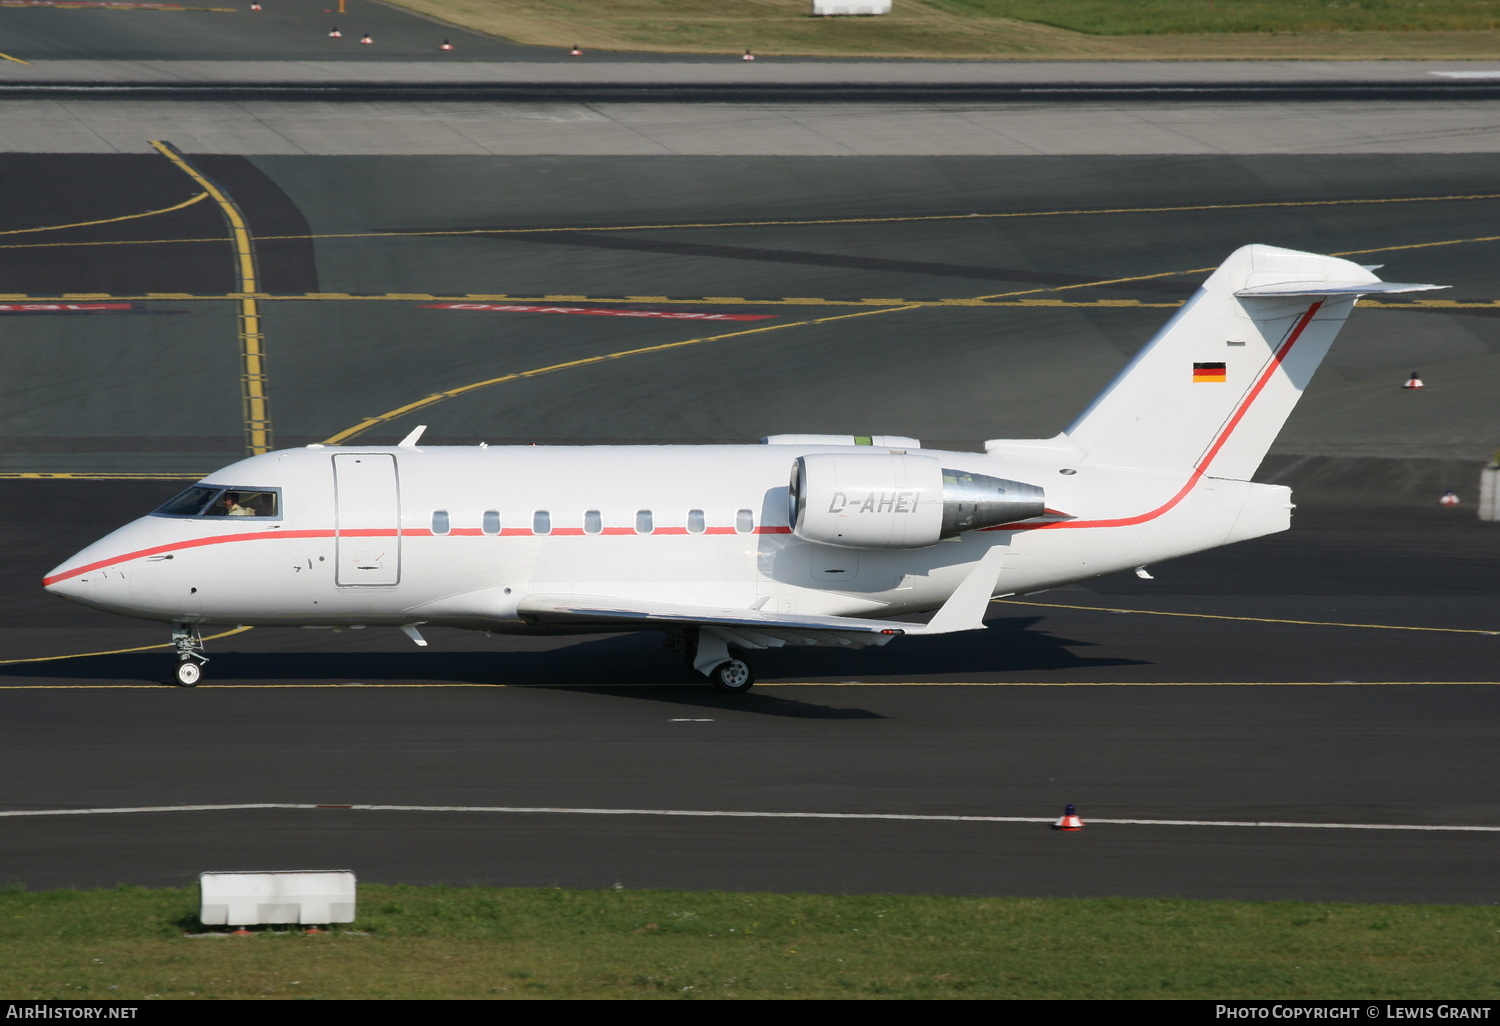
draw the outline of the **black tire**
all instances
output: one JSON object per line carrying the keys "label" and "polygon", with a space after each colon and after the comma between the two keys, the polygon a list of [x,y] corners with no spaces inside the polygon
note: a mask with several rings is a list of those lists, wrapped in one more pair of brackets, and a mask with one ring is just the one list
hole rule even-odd
{"label": "black tire", "polygon": [[174,675],[177,684],[183,687],[195,687],[199,682],[202,676],[202,668],[196,661],[189,659],[178,662]]}
{"label": "black tire", "polygon": [[753,673],[748,663],[738,658],[732,658],[716,667],[708,674],[711,685],[718,691],[734,694],[741,694],[749,691],[754,683]]}

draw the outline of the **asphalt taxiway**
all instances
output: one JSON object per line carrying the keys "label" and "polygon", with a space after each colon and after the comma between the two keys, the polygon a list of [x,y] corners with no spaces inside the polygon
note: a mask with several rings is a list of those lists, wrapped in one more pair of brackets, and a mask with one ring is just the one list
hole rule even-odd
{"label": "asphalt taxiway", "polygon": [[[1472,517],[1477,472],[1497,443],[1496,159],[1486,100],[1449,105],[1153,106],[1018,109],[1001,105],[712,106],[475,105],[0,103],[0,533],[13,557],[0,572],[0,814],[0,877],[35,886],[188,882],[202,869],[349,866],[367,880],[1014,894],[1134,894],[1383,901],[1493,901],[1495,648],[1500,642],[1499,534]],[[1154,568],[1155,581],[1115,577],[993,606],[988,632],[858,652],[798,650],[762,654],[757,692],[730,700],[695,684],[652,635],[492,639],[438,631],[422,652],[396,632],[252,630],[211,641],[208,680],[193,691],[165,686],[164,628],[74,608],[40,593],[38,577],[70,553],[257,443],[392,442],[422,422],[435,442],[746,441],[774,432],[897,432],[952,446],[1056,433],[1126,361],[1222,256],[1249,240],[1350,255],[1392,279],[1453,284],[1435,300],[1362,304],[1260,474],[1295,487],[1300,508],[1293,532]],[[184,73],[192,47],[169,54],[119,36],[116,50],[79,40],[100,81],[119,80],[126,51]],[[255,288],[236,255],[227,206],[247,222]],[[1077,836],[1046,829],[1069,801],[1094,822]],[[1373,80],[1444,69],[1359,68]],[[1414,367],[1429,387],[1399,388]]]}

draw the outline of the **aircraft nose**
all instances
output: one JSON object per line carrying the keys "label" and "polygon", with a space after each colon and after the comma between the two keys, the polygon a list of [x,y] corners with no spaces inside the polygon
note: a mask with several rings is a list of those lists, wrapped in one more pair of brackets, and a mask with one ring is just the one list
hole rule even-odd
{"label": "aircraft nose", "polygon": [[83,601],[89,591],[90,575],[79,570],[80,565],[79,558],[75,555],[49,572],[42,580],[44,589],[50,594],[75,601]]}
{"label": "aircraft nose", "polygon": [[128,604],[130,591],[129,574],[124,568],[103,563],[98,559],[97,546],[92,546],[74,555],[44,576],[42,583],[45,590],[53,595],[93,607],[115,611]]}

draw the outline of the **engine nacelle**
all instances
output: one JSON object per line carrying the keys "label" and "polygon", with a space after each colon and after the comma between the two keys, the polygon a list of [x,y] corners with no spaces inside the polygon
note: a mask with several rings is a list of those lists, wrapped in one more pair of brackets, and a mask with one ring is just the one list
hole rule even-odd
{"label": "engine nacelle", "polygon": [[1040,517],[1045,509],[1043,490],[1038,486],[943,468],[937,458],[923,455],[822,453],[803,456],[794,462],[789,490],[789,521],[796,536],[804,540],[842,547],[889,549],[924,547],[967,531]]}

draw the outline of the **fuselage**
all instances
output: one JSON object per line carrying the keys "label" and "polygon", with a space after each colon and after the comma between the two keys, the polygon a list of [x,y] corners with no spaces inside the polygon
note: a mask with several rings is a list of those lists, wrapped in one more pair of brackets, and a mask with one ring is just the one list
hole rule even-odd
{"label": "fuselage", "polygon": [[[249,458],[204,478],[188,501],[133,521],[70,558],[45,577],[48,590],[84,604],[141,618],[181,623],[309,626],[438,624],[497,631],[529,629],[517,606],[527,594],[614,596],[623,600],[832,616],[884,617],[933,609],[942,603],[986,551],[997,544],[1009,549],[994,593],[1030,592],[1286,528],[1286,489],[1193,476],[1076,465],[1042,448],[982,453],[911,450],[940,458],[943,467],[1045,486],[1049,518],[971,531],[921,548],[859,549],[810,542],[793,534],[788,511],[788,474],[796,456],[822,452],[871,454],[871,447],[762,445],[735,446],[310,447]],[[231,514],[225,493],[242,497],[247,507]]]}

